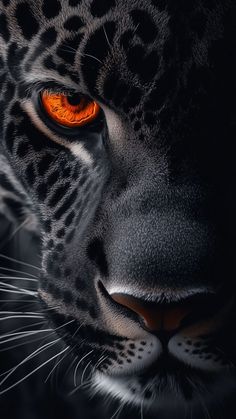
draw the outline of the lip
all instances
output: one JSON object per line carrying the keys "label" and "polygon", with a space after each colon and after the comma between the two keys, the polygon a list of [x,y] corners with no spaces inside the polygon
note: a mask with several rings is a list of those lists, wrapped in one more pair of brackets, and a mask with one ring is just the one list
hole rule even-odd
{"label": "lip", "polygon": [[152,366],[146,369],[138,375],[144,379],[148,379],[153,378],[157,376],[159,377],[174,376],[178,378],[180,374],[181,376],[192,375],[194,374],[198,376],[207,377],[209,376],[209,372],[207,372],[190,365],[188,365],[180,361],[172,355],[165,351]]}
{"label": "lip", "polygon": [[[212,370],[211,371],[202,369],[202,368],[191,365],[177,359],[174,355],[170,354],[166,349],[157,360],[153,364],[146,368],[135,374],[135,378],[136,377],[145,383],[156,378],[161,379],[166,379],[171,376],[175,381],[177,383],[181,383],[183,379],[194,377],[203,381],[208,381],[214,379],[214,377],[218,377],[224,370],[224,375],[229,374],[236,368],[234,367],[225,367],[224,369]],[[120,379],[125,378],[130,379],[131,375],[129,374],[124,374],[119,376]]]}

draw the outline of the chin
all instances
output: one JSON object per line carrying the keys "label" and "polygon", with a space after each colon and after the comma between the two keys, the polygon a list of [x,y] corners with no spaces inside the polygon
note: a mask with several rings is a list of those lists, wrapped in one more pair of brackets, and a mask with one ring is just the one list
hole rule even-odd
{"label": "chin", "polygon": [[[231,404],[235,396],[236,388],[236,373],[235,368],[226,369],[219,372],[213,372],[211,373],[203,372],[172,360],[170,362],[171,366],[166,370],[162,368],[158,371],[158,366],[151,369],[141,374],[134,376],[115,377],[106,375],[100,372],[96,372],[93,379],[92,393],[98,393],[116,400],[121,408],[125,406],[140,413],[141,408],[141,415],[148,414],[148,418],[158,414],[159,419],[170,418],[185,418],[198,419],[214,417],[220,418],[224,417],[231,418]],[[222,412],[220,416],[216,416],[216,413]],[[229,415],[223,415],[227,411]]]}

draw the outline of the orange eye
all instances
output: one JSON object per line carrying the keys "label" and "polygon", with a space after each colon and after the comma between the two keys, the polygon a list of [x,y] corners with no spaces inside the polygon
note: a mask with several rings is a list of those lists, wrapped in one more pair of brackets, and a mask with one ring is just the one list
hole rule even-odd
{"label": "orange eye", "polygon": [[47,113],[53,120],[62,125],[70,128],[77,127],[81,127],[95,120],[99,114],[100,108],[98,104],[94,101],[88,99],[82,96],[78,95],[67,96],[60,93],[54,93],[52,94],[45,91],[41,94],[42,104]]}

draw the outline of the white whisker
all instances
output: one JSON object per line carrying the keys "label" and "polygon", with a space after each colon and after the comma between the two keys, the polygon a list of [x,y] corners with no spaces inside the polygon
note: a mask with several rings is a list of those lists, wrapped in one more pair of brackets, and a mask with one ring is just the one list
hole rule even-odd
{"label": "white whisker", "polygon": [[[13,349],[17,347],[25,345],[25,346],[30,343],[32,343],[40,340],[41,342],[44,338],[43,337],[39,337],[41,338],[31,339],[26,342],[20,343],[16,345],[7,347],[8,348],[1,349],[0,352],[4,352],[10,349]],[[48,334],[46,338],[48,339],[50,336],[55,335],[55,331],[63,327],[72,322],[74,322],[74,320],[72,320],[60,326],[55,329],[50,329],[51,333]],[[38,324],[42,324],[45,322],[42,322]],[[31,325],[27,327],[34,326],[32,325]],[[0,375],[0,376],[5,374],[6,373]],[[0,343],[1,345],[1,341]]]}
{"label": "white whisker", "polygon": [[55,370],[62,362],[69,354],[72,350],[71,348],[71,351],[68,353],[67,353],[61,358],[56,363],[48,375],[44,382],[45,383],[47,382],[52,375]]}
{"label": "white whisker", "polygon": [[77,384],[77,372],[80,365],[86,357],[87,357],[93,352],[95,351],[93,350],[90,351],[80,359],[80,360],[77,364],[75,368],[74,375],[74,385],[76,388]]}
{"label": "white whisker", "polygon": [[[36,337],[33,338],[33,335],[29,340],[18,343],[14,345],[9,345],[11,346],[3,347],[4,348],[0,349],[0,353],[3,352],[5,352],[11,350],[11,351],[16,348],[24,346],[26,347],[30,344],[37,342],[42,342],[44,338],[44,336]],[[4,375],[3,373],[2,375]]]}
{"label": "white whisker", "polygon": [[93,369],[93,373],[94,373],[96,368],[98,368],[99,365],[109,357],[107,356],[101,356],[98,361],[95,365]]}
{"label": "white whisker", "polygon": [[90,360],[85,367],[81,376],[81,380],[80,385],[83,386],[84,384],[84,380],[85,374],[88,368],[91,364],[92,360]]}
{"label": "white whisker", "polygon": [[[78,356],[74,356],[74,359],[73,360],[68,367],[64,375],[64,381],[66,377],[70,372],[73,368],[76,362],[77,362]],[[75,347],[72,347],[70,352],[74,352],[73,351]]]}
{"label": "white whisker", "polygon": [[117,409],[111,417],[110,419],[114,419],[119,417],[119,415],[121,412],[125,404],[126,403],[122,403]]}
{"label": "white whisker", "polygon": [[81,53],[77,50],[73,48],[68,45],[66,45],[62,48],[61,46],[60,50],[64,52],[67,52],[75,54],[75,53],[83,58],[83,57],[87,57],[86,56],[93,59],[97,61],[101,64],[103,64],[102,61],[95,56],[85,53]]}
{"label": "white whisker", "polygon": [[18,299],[0,299],[0,303],[11,303],[16,304],[25,303],[29,303],[33,305],[34,304],[38,301],[34,299],[35,300],[30,300],[26,299],[26,300],[20,298]]}
{"label": "white whisker", "polygon": [[38,280],[37,279],[22,277],[4,276],[0,276],[0,279],[5,279],[5,280],[9,279],[18,280],[23,280],[25,281],[36,282],[37,284]]}
{"label": "white whisker", "polygon": [[[37,322],[19,327],[11,330],[11,331],[8,332],[8,334],[15,333],[19,331],[24,331],[23,329],[27,329],[31,327],[39,326],[45,324],[45,320],[43,321]],[[7,334],[3,335],[0,335],[0,338],[2,338],[2,336],[7,336]],[[28,330],[24,330],[26,331]]]}
{"label": "white whisker", "polygon": [[35,269],[39,271],[41,271],[41,268],[38,267],[22,261],[20,261],[11,257],[5,255],[0,253],[0,258],[2,258],[13,262],[27,266]]}
{"label": "white whisker", "polygon": [[12,315],[14,316],[9,316],[2,318],[0,318],[0,322],[2,321],[16,319],[28,318],[33,319],[41,318],[42,319],[45,317],[41,315]]}
{"label": "white whisker", "polygon": [[21,274],[24,274],[36,279],[38,278],[34,275],[30,273],[23,271],[10,268],[2,267],[0,267],[0,271],[2,270],[6,271],[13,272]]}
{"label": "white whisker", "polygon": [[15,314],[31,315],[37,315],[41,313],[37,312],[32,312],[28,311],[30,312],[24,311],[0,311],[0,315],[3,314],[13,314],[17,315]]}
{"label": "white whisker", "polygon": [[78,392],[78,390],[83,389],[85,389],[91,387],[91,385],[93,382],[93,380],[91,379],[86,380],[83,384],[81,384],[79,385],[70,392],[69,391],[69,396],[71,396]]}
{"label": "white whisker", "polygon": [[143,398],[141,402],[140,409],[140,419],[144,419],[144,414],[143,410],[144,398]]}
{"label": "white whisker", "polygon": [[32,293],[38,294],[38,292],[30,290],[14,285],[0,281],[0,285],[8,288],[20,291],[23,291],[27,293],[29,292],[30,293],[34,292]]}
{"label": "white whisker", "polygon": [[109,48],[112,49],[111,43],[110,43],[106,30],[104,25],[103,27],[104,35],[105,35]]}
{"label": "white whisker", "polygon": [[37,295],[37,293],[28,291],[27,292],[23,291],[11,290],[13,289],[0,288],[0,292],[4,292],[18,294],[29,295],[33,296]]}
{"label": "white whisker", "polygon": [[[44,333],[50,331],[50,333],[53,329],[49,328],[51,329],[41,329],[32,331],[18,332],[3,336],[0,337],[0,345],[3,345],[4,343],[8,343],[8,342],[23,338],[29,336],[39,333]],[[7,339],[3,340],[1,340],[5,337],[9,337]]]}
{"label": "white whisker", "polygon": [[19,384],[24,381],[33,374],[47,364],[57,357],[61,354],[65,352],[70,347],[67,347],[52,357],[48,360],[43,363],[32,371],[26,375],[26,376],[19,380],[15,383],[10,386],[6,389],[0,392],[0,396],[1,395],[5,393],[15,387]]}
{"label": "white whisker", "polygon": [[5,242],[4,240],[3,246],[4,246],[10,241],[14,238],[17,233],[18,232],[29,222],[30,218],[31,217],[27,217],[23,222],[18,225],[16,229],[12,232],[12,235],[11,233]]}
{"label": "white whisker", "polygon": [[[4,379],[0,382],[0,386],[2,386],[7,379],[21,366],[25,364],[27,361],[32,359],[48,348],[52,346],[61,340],[60,338],[57,339],[51,342],[47,343],[43,345],[28,356],[22,361],[10,370],[10,371]],[[1,395],[1,391],[0,393]]]}

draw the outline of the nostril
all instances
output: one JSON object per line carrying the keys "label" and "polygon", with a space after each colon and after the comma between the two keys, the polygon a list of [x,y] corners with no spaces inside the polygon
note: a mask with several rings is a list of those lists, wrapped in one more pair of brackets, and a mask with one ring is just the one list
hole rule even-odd
{"label": "nostril", "polygon": [[[142,327],[154,334],[158,334],[158,337],[162,336],[164,341],[168,341],[170,337],[181,329],[199,324],[200,326],[205,324],[205,326],[209,324],[214,326],[214,321],[220,322],[223,317],[229,313],[232,308],[233,301],[228,290],[222,288],[217,290],[204,288],[200,289],[185,289],[179,290],[170,289],[166,290],[158,288],[158,293],[154,290],[146,296],[141,290],[135,291],[134,294],[140,293],[138,297],[121,291],[116,291],[114,285],[105,285],[99,280],[97,284],[99,292],[107,301],[110,305],[111,310],[119,308],[121,312],[124,307],[123,315],[127,317],[127,322],[130,317],[134,320],[139,318]],[[211,318],[213,323],[209,322]]]}
{"label": "nostril", "polygon": [[151,331],[155,332],[160,331],[170,332],[175,330],[180,327],[182,321],[189,316],[192,311],[192,307],[190,302],[174,304],[163,304],[149,303],[142,300],[136,298],[132,296],[119,293],[111,294],[111,298],[118,303],[131,310],[138,314],[144,323],[145,327]]}
{"label": "nostril", "polygon": [[229,297],[228,292],[222,292],[219,293],[207,292],[191,295],[176,302],[149,302],[143,298],[139,298],[123,293],[111,293],[110,296],[115,302],[136,313],[142,321],[143,326],[152,332],[165,333],[163,334],[168,335],[180,328],[190,326],[215,316],[219,312],[223,311],[229,302]]}

